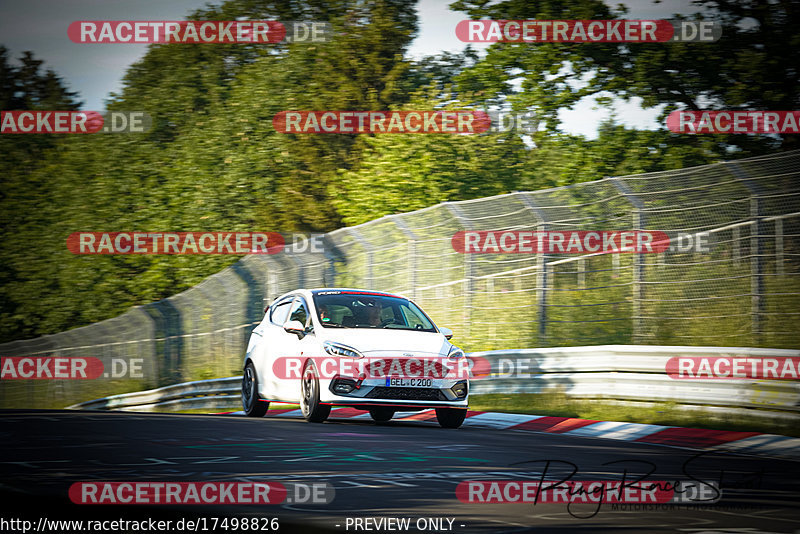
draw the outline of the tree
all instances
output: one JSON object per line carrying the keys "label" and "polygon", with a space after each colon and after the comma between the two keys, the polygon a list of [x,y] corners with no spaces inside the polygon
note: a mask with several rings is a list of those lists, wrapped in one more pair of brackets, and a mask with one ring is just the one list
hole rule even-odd
{"label": "tree", "polygon": [[[107,103],[110,110],[145,110],[155,119],[155,127],[147,134],[67,136],[16,136],[26,151],[6,171],[11,180],[3,188],[6,223],[11,223],[4,234],[1,339],[16,339],[60,331],[115,316],[131,306],[175,295],[237,260],[237,256],[72,256],[63,244],[73,231],[193,231],[273,230],[282,232],[331,230],[342,223],[332,203],[338,171],[358,160],[363,142],[355,135],[295,136],[276,133],[271,122],[275,112],[291,109],[384,109],[406,100],[410,65],[402,56],[417,30],[412,0],[272,2],[257,0],[228,3],[192,14],[196,19],[329,20],[335,29],[332,42],[307,44],[190,46],[181,44],[153,45],[143,59],[127,72],[122,91]],[[49,83],[25,83],[35,101],[65,109],[38,96]],[[58,147],[39,159],[29,149],[37,140]],[[0,85],[10,97],[21,98],[10,82],[6,73]],[[0,65],[4,73],[16,72],[3,61]]]}
{"label": "tree", "polygon": [[[36,317],[29,313],[24,304],[30,300],[30,294],[19,290],[23,285],[29,289],[34,285],[45,287],[51,283],[48,278],[37,278],[42,274],[28,271],[29,259],[38,254],[33,241],[25,242],[28,231],[35,226],[42,229],[46,224],[42,215],[50,198],[52,180],[39,172],[64,145],[65,140],[57,136],[38,134],[34,135],[0,135],[0,184],[0,239],[2,245],[0,255],[0,340],[33,334]],[[68,91],[61,79],[51,70],[42,71],[43,61],[35,58],[31,52],[23,52],[17,66],[9,60],[7,48],[0,46],[0,110],[76,110],[81,103],[75,100],[76,93]]]}
{"label": "tree", "polygon": [[684,168],[717,162],[721,159],[719,155],[723,150],[713,139],[705,138],[701,144],[687,136],[681,136],[664,131],[645,131],[627,128],[608,119],[600,124],[597,139],[590,140],[574,135],[558,134],[540,138],[540,143],[535,150],[531,150],[519,184],[520,189],[532,190],[569,185],[585,181],[598,180],[610,176],[620,176]]}
{"label": "tree", "polygon": [[[367,148],[360,162],[351,170],[342,170],[338,181],[334,203],[346,225],[356,225],[388,214],[408,212],[441,202],[470,199],[509,192],[517,187],[527,150],[518,133],[510,132],[501,134],[488,132],[480,134],[380,134],[364,138]],[[433,98],[441,92],[436,87],[429,87],[427,95],[421,90],[405,109],[442,109],[441,102]],[[466,109],[451,98],[444,98],[448,103],[447,109]]]}
{"label": "tree", "polygon": [[[470,91],[482,100],[506,100],[519,109],[536,109],[547,122],[551,132],[558,129],[558,110],[570,107],[583,97],[608,93],[623,98],[641,97],[645,107],[665,106],[661,118],[677,108],[792,110],[800,105],[800,59],[794,51],[800,43],[796,28],[800,20],[800,12],[795,2],[762,2],[755,0],[698,0],[696,4],[706,10],[700,16],[722,23],[722,38],[716,43],[589,44],[553,43],[495,43],[484,58],[457,78],[461,89]],[[597,0],[563,0],[547,1],[507,0],[489,5],[481,0],[458,0],[450,8],[464,10],[473,18],[512,19],[607,19],[624,17],[625,9],[612,10]],[[762,136],[727,135],[717,137],[725,146],[741,149],[741,156],[773,150],[777,143]],[[782,136],[782,148],[789,149],[797,144],[797,136]],[[521,79],[521,90],[515,90],[511,82]]]}

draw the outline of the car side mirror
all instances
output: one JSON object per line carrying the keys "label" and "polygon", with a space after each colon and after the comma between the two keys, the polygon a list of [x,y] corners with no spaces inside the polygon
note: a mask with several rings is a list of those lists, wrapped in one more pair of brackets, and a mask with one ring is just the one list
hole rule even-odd
{"label": "car side mirror", "polygon": [[445,337],[448,341],[449,340],[453,337],[453,332],[451,329],[444,327],[440,327],[439,330]]}
{"label": "car side mirror", "polygon": [[288,333],[294,334],[300,337],[305,336],[305,328],[302,323],[296,320],[292,320],[284,325],[284,330]]}

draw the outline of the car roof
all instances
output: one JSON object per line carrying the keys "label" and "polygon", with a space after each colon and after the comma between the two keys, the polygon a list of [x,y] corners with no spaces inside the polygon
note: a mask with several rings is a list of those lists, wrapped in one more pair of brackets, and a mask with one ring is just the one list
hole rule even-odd
{"label": "car roof", "polygon": [[291,295],[301,295],[307,298],[321,293],[325,293],[329,292],[333,294],[337,293],[346,294],[357,294],[392,297],[411,300],[402,295],[366,289],[352,288],[320,288],[306,289],[300,288],[295,290],[287,292],[275,298],[274,301],[277,301]]}
{"label": "car roof", "polygon": [[403,296],[390,293],[366,289],[350,288],[316,288],[309,291],[314,295],[324,293],[329,293],[333,294],[337,293],[346,294],[359,294],[405,298]]}

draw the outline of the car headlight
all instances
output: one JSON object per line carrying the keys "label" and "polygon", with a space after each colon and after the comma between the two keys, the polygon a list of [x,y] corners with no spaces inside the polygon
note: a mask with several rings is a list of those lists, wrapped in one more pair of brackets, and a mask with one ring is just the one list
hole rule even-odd
{"label": "car headlight", "polygon": [[465,353],[460,349],[457,347],[453,345],[450,349],[447,357],[451,359],[456,359],[460,358],[465,357]]}
{"label": "car headlight", "polygon": [[466,380],[457,383],[450,389],[456,397],[460,399],[466,397],[468,392],[468,384]]}
{"label": "car headlight", "polygon": [[340,356],[354,358],[362,358],[364,355],[354,348],[343,344],[327,341],[323,343],[324,350],[329,354],[336,356]]}

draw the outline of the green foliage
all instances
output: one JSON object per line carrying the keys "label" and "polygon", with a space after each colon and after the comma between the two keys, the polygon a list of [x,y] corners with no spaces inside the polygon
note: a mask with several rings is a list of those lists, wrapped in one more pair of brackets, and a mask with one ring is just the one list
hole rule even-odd
{"label": "green foliage", "polygon": [[[796,31],[800,15],[791,2],[776,3],[718,0],[701,0],[696,2],[705,8],[705,17],[722,23],[722,38],[714,43],[536,43],[497,43],[489,47],[486,57],[456,77],[460,90],[470,92],[479,102],[505,102],[519,110],[536,110],[551,132],[557,131],[559,126],[558,111],[571,107],[583,97],[594,96],[606,102],[609,94],[624,98],[640,97],[645,107],[665,106],[661,118],[676,109],[706,109],[783,110],[796,109],[800,99],[800,59],[795,51],[800,43],[800,36]],[[505,0],[490,4],[482,0],[458,0],[450,8],[466,11],[472,19],[535,19],[550,20],[623,18],[626,8],[611,9],[599,0]],[[728,135],[713,137],[722,144],[748,151],[764,152],[775,149],[776,140],[762,136]],[[783,135],[783,149],[796,148],[800,135]],[[690,136],[687,144],[705,144],[705,136]],[[520,80],[519,90],[511,83]]]}
{"label": "green foliage", "polygon": [[[154,129],[146,134],[78,136],[4,136],[2,206],[3,228],[1,340],[18,339],[60,331],[114,316],[134,305],[161,299],[185,290],[238,259],[232,256],[73,256],[64,247],[67,236],[74,231],[239,231],[268,230],[289,232],[330,230],[342,224],[330,200],[330,181],[359,156],[358,136],[285,136],[272,130],[271,119],[278,111],[290,109],[384,109],[403,100],[411,79],[403,51],[416,33],[416,16],[408,0],[387,0],[368,4],[357,2],[313,3],[231,2],[195,13],[192,18],[230,20],[237,18],[292,20],[305,19],[330,20],[335,36],[329,43],[264,46],[221,45],[217,46],[153,45],[143,59],[131,67],[123,82],[123,90],[109,101],[109,110],[146,110],[154,119]],[[39,62],[25,55],[19,68],[10,65],[3,49],[0,53],[0,94],[4,108],[75,109],[52,73],[36,75]]]}
{"label": "green foliage", "polygon": [[711,139],[702,139],[700,143],[694,139],[662,130],[656,131],[646,131],[630,129],[610,121],[605,121],[599,126],[597,139],[587,140],[580,136],[557,134],[541,138],[537,149],[531,151],[529,161],[520,185],[521,189],[530,190],[567,185],[612,176],[620,176],[684,168],[716,162],[726,159],[720,155],[724,150],[721,144]]}
{"label": "green foliage", "polygon": [[[117,315],[131,307],[177,294],[239,259],[234,256],[74,256],[64,247],[67,236],[76,231],[325,231],[447,201],[473,199],[522,189],[533,190],[619,175],[679,168],[759,153],[774,147],[773,139],[673,135],[664,131],[636,131],[611,122],[602,126],[596,141],[558,133],[557,114],[587,95],[641,96],[648,105],[690,105],[681,93],[732,107],[797,108],[796,55],[792,53],[791,17],[779,18],[749,5],[724,10],[725,34],[741,38],[713,44],[624,47],[613,45],[493,45],[482,59],[473,50],[409,61],[405,52],[418,31],[414,0],[230,1],[193,12],[192,19],[327,20],[335,31],[330,43],[262,45],[154,45],[126,74],[121,92],[110,96],[109,110],[146,110],[154,119],[154,128],[146,134],[67,136],[43,135],[0,135],[0,213],[2,240],[0,267],[0,341],[27,338],[77,327]],[[533,143],[516,133],[469,135],[288,135],[275,132],[271,119],[280,110],[482,109],[494,105],[537,111],[549,130],[533,136]],[[40,61],[27,52],[14,65],[0,46],[0,109],[78,109],[76,97],[52,71],[42,72]],[[491,4],[468,0],[453,4],[475,17],[566,19],[610,18],[618,14],[598,0],[508,1]],[[742,30],[736,23],[752,13],[762,25]],[[396,273],[375,271],[387,285]],[[613,313],[627,314],[625,305]]]}
{"label": "green foliage", "polygon": [[[526,147],[519,136],[488,133],[479,135],[467,134],[460,135],[438,134],[404,135],[388,134],[372,136],[365,139],[366,148],[357,168],[342,172],[336,184],[335,206],[347,225],[360,224],[387,214],[408,212],[441,202],[470,199],[508,192],[515,188],[526,157]],[[436,101],[419,97],[407,105],[407,109],[438,109]],[[466,109],[463,105],[449,99],[448,109]]]}
{"label": "green foliage", "polygon": [[555,389],[535,394],[470,394],[470,410],[526,414],[585,419],[599,421],[633,422],[647,424],[733,431],[745,431],[800,436],[800,433],[791,418],[779,419],[767,419],[757,413],[742,415],[738,413],[729,413],[706,411],[701,405],[691,409],[684,409],[673,402],[618,402],[608,399],[580,399],[570,398],[561,390]]}

